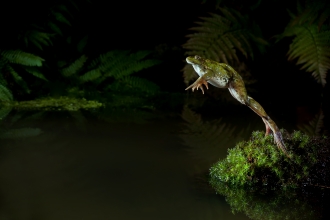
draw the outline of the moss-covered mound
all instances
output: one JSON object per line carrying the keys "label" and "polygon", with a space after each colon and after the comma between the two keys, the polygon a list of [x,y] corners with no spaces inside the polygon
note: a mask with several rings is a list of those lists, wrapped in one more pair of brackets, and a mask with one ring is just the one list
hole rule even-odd
{"label": "moss-covered mound", "polygon": [[92,101],[84,99],[80,99],[68,97],[61,97],[57,98],[50,97],[46,98],[28,101],[12,102],[7,102],[2,104],[4,105],[19,109],[31,109],[52,110],[57,110],[62,111],[60,110],[71,111],[76,111],[82,109],[87,109],[98,108],[102,106],[102,103],[96,101]]}
{"label": "moss-covered mound", "polygon": [[282,131],[285,143],[290,153],[290,158],[281,152],[273,142],[272,136],[265,137],[263,132],[253,132],[251,140],[238,143],[233,149],[229,149],[228,155],[225,159],[221,160],[212,166],[210,170],[210,183],[217,193],[225,196],[226,200],[230,205],[233,212],[242,212],[251,218],[263,220],[268,219],[323,219],[327,209],[330,196],[330,149],[329,138],[325,137],[312,138],[298,131],[291,134]]}
{"label": "moss-covered mound", "polygon": [[272,136],[265,136],[264,132],[252,132],[251,140],[238,143],[233,149],[229,149],[227,157],[213,165],[210,170],[211,181],[211,185],[216,188],[217,184],[225,183],[236,186],[245,186],[262,189],[295,188],[307,185],[321,187],[330,186],[330,146],[328,137],[311,138],[298,131],[290,135],[283,131],[284,140],[288,150],[290,153],[290,157],[288,157],[280,151],[274,143]]}

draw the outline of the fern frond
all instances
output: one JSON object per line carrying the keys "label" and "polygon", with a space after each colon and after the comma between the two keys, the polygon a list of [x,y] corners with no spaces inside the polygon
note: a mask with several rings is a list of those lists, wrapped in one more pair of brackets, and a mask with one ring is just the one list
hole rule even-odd
{"label": "fern frond", "polygon": [[3,85],[0,84],[0,101],[4,101],[8,102],[13,101],[13,96],[10,90]]}
{"label": "fern frond", "polygon": [[45,81],[48,81],[45,77],[43,73],[40,71],[41,70],[35,67],[24,67],[25,70],[32,75],[36,77]]}
{"label": "fern frond", "polygon": [[62,69],[68,64],[67,61],[63,60],[59,60],[58,62],[57,60],[57,67],[60,69]]}
{"label": "fern frond", "polygon": [[52,35],[48,33],[41,32],[36,30],[30,30],[25,33],[24,40],[26,44],[27,47],[28,45],[29,40],[31,42],[37,47],[41,50],[44,49],[41,47],[45,46],[49,46],[52,45],[51,37]]}
{"label": "fern frond", "polygon": [[48,24],[47,24],[50,29],[54,32],[60,35],[61,36],[63,36],[63,32],[62,32],[61,28],[57,27],[59,26],[57,25],[56,24],[52,22],[48,22]]}
{"label": "fern frond", "polygon": [[1,68],[0,70],[0,84],[4,86],[7,86],[8,84],[6,80],[3,75],[2,73],[1,75],[2,70],[1,72]]}
{"label": "fern frond", "polygon": [[110,71],[112,76],[117,79],[133,74],[133,73],[141,71],[143,69],[145,69],[151,67],[160,63],[160,61],[156,60],[144,60],[140,61],[132,61],[132,62],[125,65],[126,66],[122,65],[118,66],[114,69]]}
{"label": "fern frond", "polygon": [[59,10],[60,11],[64,12],[72,17],[73,17],[69,10],[68,10],[67,6],[66,6],[62,4],[58,5],[57,4],[54,8]]}
{"label": "fern frond", "polygon": [[57,11],[53,10],[51,12],[55,18],[58,22],[68,24],[66,25],[71,26],[71,24],[65,16],[61,13]]}
{"label": "fern frond", "polygon": [[4,119],[11,111],[13,107],[9,105],[2,105],[0,108],[0,120]]}
{"label": "fern frond", "polygon": [[130,51],[126,50],[122,51],[116,50],[115,51],[111,51],[105,54],[100,56],[100,67],[99,67],[102,72],[108,72],[108,71],[113,69],[120,65],[124,65],[129,62],[127,58]]}
{"label": "fern frond", "polygon": [[8,64],[8,60],[6,59],[1,56],[0,57],[0,71]]}
{"label": "fern frond", "polygon": [[195,33],[188,35],[188,41],[182,46],[187,50],[186,55],[199,55],[220,62],[228,63],[232,65],[233,62],[240,62],[236,51],[238,50],[246,57],[254,58],[253,46],[257,45],[260,49],[268,43],[262,39],[260,31],[256,25],[251,23],[246,17],[244,17],[235,11],[221,8],[222,15],[216,14],[211,14],[211,16],[202,18],[202,22],[197,22],[198,26],[190,29],[196,32]]}
{"label": "fern frond", "polygon": [[105,72],[112,69],[116,66],[120,64],[123,60],[126,61],[128,60],[126,58],[130,51],[127,50],[121,51],[114,50],[116,51],[111,51],[106,53],[106,54],[100,56],[100,67],[99,67],[102,72]]}
{"label": "fern frond", "polygon": [[321,133],[321,131],[324,126],[323,122],[324,120],[324,115],[322,110],[319,110],[321,111],[317,114],[315,116],[312,120],[305,124],[297,126],[299,130],[300,130],[306,134],[310,136],[319,136]]}
{"label": "fern frond", "polygon": [[5,69],[8,64],[7,60],[0,56],[0,85],[5,86],[6,86],[8,85],[7,81],[4,76],[4,74],[2,74]]}
{"label": "fern frond", "polygon": [[64,68],[61,70],[61,74],[66,77],[69,77],[75,74],[83,67],[85,62],[87,61],[87,57],[84,55],[81,56],[81,57],[76,60],[70,65],[68,67]]}
{"label": "fern frond", "polygon": [[93,81],[101,76],[101,73],[99,69],[93,69],[95,70],[91,70],[87,72],[81,76],[79,78],[80,82],[84,83],[85,82],[89,81]]}
{"label": "fern frond", "polygon": [[297,5],[297,13],[298,15],[291,14],[292,19],[290,23],[290,26],[300,25],[311,24],[315,24],[318,26],[318,30],[320,30],[330,15],[330,4],[328,1],[316,0],[308,0],[304,2],[304,5],[301,5],[298,0]]}
{"label": "fern frond", "polygon": [[1,55],[8,60],[8,62],[22,65],[29,66],[42,66],[42,62],[45,60],[40,57],[29,53],[28,53],[18,50],[5,50],[0,52]]}
{"label": "fern frond", "polygon": [[23,79],[12,67],[8,65],[7,68],[8,71],[12,76],[15,82],[22,87],[25,91],[25,92],[30,93],[30,89],[28,88],[27,84]]}
{"label": "fern frond", "polygon": [[[159,92],[159,86],[152,82],[148,80],[141,78],[133,76],[128,76],[120,79],[119,81],[121,85],[119,86],[123,86],[127,89],[125,90],[137,90],[142,92],[152,94],[157,94],[155,93]],[[118,84],[114,84],[112,88],[120,89],[119,88],[114,86],[118,86]]]}
{"label": "fern frond", "polygon": [[115,51],[114,53],[107,53],[107,57],[100,57],[101,63],[99,67],[101,71],[104,71],[104,75],[100,79],[98,83],[103,81],[109,77],[114,77],[115,79],[119,79],[132,74],[146,68],[156,65],[160,63],[160,61],[151,59],[141,60],[151,53],[148,51],[141,51],[134,53],[132,53],[128,56],[129,51],[118,51],[120,52]]}
{"label": "fern frond", "polygon": [[69,1],[76,10],[79,11],[79,7],[78,6],[73,0],[69,0]]}
{"label": "fern frond", "polygon": [[151,53],[151,51],[142,50],[140,51],[139,51],[135,53],[131,53],[130,55],[130,59],[133,60],[141,60],[143,59]]}
{"label": "fern frond", "polygon": [[330,68],[330,30],[322,31],[318,31],[318,26],[314,24],[312,25],[302,25],[290,27],[289,26],[282,36],[290,36],[295,35],[288,52],[288,60],[292,60],[297,59],[297,65],[302,64],[301,69],[305,69],[307,72],[311,72],[315,79],[325,87],[326,81],[326,77],[327,73]]}
{"label": "fern frond", "polygon": [[88,69],[92,69],[99,68],[102,72],[106,72],[108,69],[112,69],[120,60],[128,54],[129,54],[129,51],[125,50],[121,51],[117,50],[112,50],[114,51],[110,51],[104,54],[102,54],[91,62],[91,63],[88,67]]}

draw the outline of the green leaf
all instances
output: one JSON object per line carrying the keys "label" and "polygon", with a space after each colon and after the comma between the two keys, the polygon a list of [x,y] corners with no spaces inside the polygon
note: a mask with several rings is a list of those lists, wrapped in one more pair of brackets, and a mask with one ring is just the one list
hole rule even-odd
{"label": "green leaf", "polygon": [[84,55],[81,56],[81,57],[76,60],[71,64],[67,67],[62,69],[61,72],[62,75],[66,77],[69,77],[75,74],[83,67],[85,62],[87,61],[87,57]]}
{"label": "green leaf", "polygon": [[61,4],[62,5],[56,5],[55,8],[61,11],[66,13],[72,17],[73,17],[69,10],[68,9],[65,5]]}
{"label": "green leaf", "polygon": [[8,65],[7,68],[8,70],[11,74],[15,82],[22,87],[25,91],[25,92],[30,93],[30,89],[28,88],[27,84],[23,79],[12,67]]}
{"label": "green leaf", "polygon": [[48,22],[48,25],[52,31],[53,31],[61,36],[63,36],[63,34],[61,28],[57,27],[59,26],[57,25],[56,24],[52,22]]}
{"label": "green leaf", "polygon": [[4,86],[0,84],[0,101],[6,101],[8,102],[13,101],[13,96],[10,90]]}
{"label": "green leaf", "polygon": [[103,72],[107,72],[107,71],[112,69],[116,66],[128,60],[127,57],[127,56],[129,53],[129,51],[125,50],[123,51],[115,50],[113,51],[107,52],[106,54],[100,55],[100,57],[94,60],[91,65],[98,63],[98,68]]}
{"label": "green leaf", "polygon": [[221,8],[220,10],[222,14],[213,14],[209,17],[203,17],[201,22],[196,22],[199,26],[190,29],[196,32],[187,36],[190,39],[182,46],[187,50],[186,55],[198,55],[220,62],[232,64],[239,61],[237,54],[237,49],[247,58],[253,58],[254,54],[253,47],[256,46],[262,51],[267,42],[262,38],[260,28],[252,22],[250,22],[247,16],[243,16],[239,13],[231,9]]}
{"label": "green leaf", "polygon": [[142,92],[153,94],[157,93],[159,90],[159,86],[148,80],[141,78],[133,76],[126,76],[128,77],[121,78],[120,82],[127,88],[130,89],[136,89]]}
{"label": "green leaf", "polygon": [[106,78],[110,77],[114,77],[115,79],[119,79],[140,71],[143,69],[159,64],[160,62],[159,60],[147,59],[143,60],[146,56],[150,54],[150,51],[137,51],[139,52],[129,54],[129,51],[111,51],[106,54],[100,56],[97,60],[93,62],[93,65],[96,65],[96,62],[99,62],[98,68],[104,73],[102,77],[98,80],[97,84],[103,82]]}
{"label": "green leaf", "polygon": [[0,71],[0,84],[4,85],[2,86],[7,86],[8,84],[6,80],[3,75],[2,73],[1,75],[1,68]]}
{"label": "green leaf", "polygon": [[1,55],[8,60],[8,62],[22,65],[29,66],[42,66],[42,62],[45,60],[40,57],[29,53],[28,53],[18,50],[5,50],[0,52]]}
{"label": "green leaf", "polygon": [[291,44],[288,53],[288,60],[292,60],[296,59],[298,64],[302,65],[301,69],[305,69],[307,72],[311,72],[315,79],[325,87],[326,81],[326,77],[327,73],[330,68],[330,45],[329,41],[330,37],[330,30],[322,31],[318,31],[317,25],[298,25],[300,26],[288,27],[283,36],[295,36]]}
{"label": "green leaf", "polygon": [[69,1],[76,10],[79,11],[79,7],[78,6],[73,0],[69,0]]}
{"label": "green leaf", "polygon": [[85,82],[89,81],[93,81],[101,76],[101,73],[99,69],[93,69],[95,70],[91,70],[79,77],[79,80],[84,83]]}
{"label": "green leaf", "polygon": [[41,70],[35,67],[25,67],[24,69],[29,73],[36,77],[45,81],[49,81],[45,78],[44,74],[40,71]]}
{"label": "green leaf", "polygon": [[0,120],[4,119],[11,111],[13,107],[9,105],[1,105],[0,108]]}
{"label": "green leaf", "polygon": [[71,26],[71,24],[62,13],[55,11],[50,12],[53,14],[56,20],[62,23],[64,23],[70,26]]}
{"label": "green leaf", "polygon": [[297,16],[292,13],[291,14],[292,19],[290,22],[290,26],[301,25],[311,24],[315,24],[318,26],[318,30],[320,30],[323,25],[330,15],[330,3],[327,1],[318,1],[312,0],[310,1],[306,0],[308,1],[304,1],[304,5],[300,4],[299,0],[298,2],[297,0]]}
{"label": "green leaf", "polygon": [[29,30],[31,31],[27,31],[24,36],[24,40],[26,44],[26,46],[28,46],[28,42],[31,42],[37,47],[41,50],[43,49],[42,46],[48,46],[52,45],[51,36],[53,35],[48,33],[38,31],[36,30]]}
{"label": "green leaf", "polygon": [[130,63],[125,65],[126,66],[122,65],[120,67],[122,68],[117,68],[110,71],[112,76],[116,78],[117,79],[133,74],[133,73],[141,71],[143,69],[145,69],[153,66],[160,63],[160,61],[156,60],[145,60],[141,61],[134,61]]}

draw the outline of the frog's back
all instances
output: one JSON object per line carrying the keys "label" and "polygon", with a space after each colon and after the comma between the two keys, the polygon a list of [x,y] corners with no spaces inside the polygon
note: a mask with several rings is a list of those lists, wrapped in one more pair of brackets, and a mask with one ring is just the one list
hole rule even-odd
{"label": "frog's back", "polygon": [[228,64],[222,63],[216,63],[215,61],[216,65],[211,65],[213,66],[213,70],[215,74],[209,79],[208,80],[209,83],[214,86],[220,88],[228,88],[230,83],[234,80],[235,81],[242,81],[242,79],[238,73],[230,66]]}
{"label": "frog's back", "polygon": [[241,78],[241,76],[236,72],[234,68],[229,65],[225,63],[220,63],[219,67],[218,65],[219,71],[225,71],[228,76],[228,77],[233,78]]}

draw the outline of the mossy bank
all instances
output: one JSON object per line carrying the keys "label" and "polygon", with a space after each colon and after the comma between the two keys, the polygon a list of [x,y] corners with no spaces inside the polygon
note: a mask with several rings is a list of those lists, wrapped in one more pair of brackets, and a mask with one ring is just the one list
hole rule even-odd
{"label": "mossy bank", "polygon": [[282,153],[275,145],[271,136],[264,136],[264,132],[253,132],[250,140],[238,143],[233,149],[229,149],[227,157],[219,161],[212,166],[210,170],[210,183],[217,193],[225,196],[226,200],[230,205],[233,212],[242,212],[252,219],[323,219],[330,195],[330,173],[329,169],[330,157],[330,149],[329,138],[325,136],[321,137],[310,137],[297,130],[292,135],[282,131],[286,145],[290,154],[289,157]]}
{"label": "mossy bank", "polygon": [[217,184],[225,183],[238,186],[243,186],[265,188],[269,189],[288,188],[295,188],[308,185],[313,186],[330,186],[330,173],[328,168],[330,164],[330,148],[329,139],[325,136],[312,138],[299,131],[290,134],[283,132],[285,142],[291,157],[288,157],[282,153],[273,142],[272,136],[265,136],[264,132],[253,132],[250,140],[238,143],[233,149],[229,149],[227,157],[219,161],[211,167],[210,172],[211,179],[210,181],[212,186],[216,187]]}

